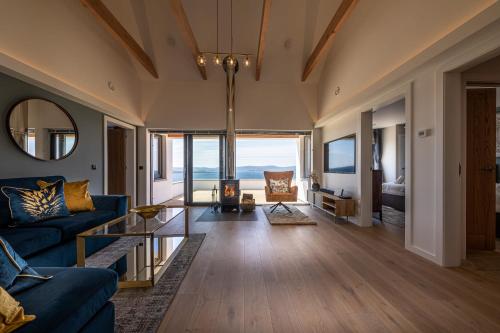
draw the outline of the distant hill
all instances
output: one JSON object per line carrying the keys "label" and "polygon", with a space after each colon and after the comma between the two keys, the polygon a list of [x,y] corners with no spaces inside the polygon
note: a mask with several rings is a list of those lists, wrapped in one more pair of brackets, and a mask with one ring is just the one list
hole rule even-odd
{"label": "distant hill", "polygon": [[[243,166],[237,167],[236,172],[237,178],[242,179],[263,179],[263,171],[288,171],[290,170],[295,171],[296,167],[294,166],[278,166],[268,165],[266,166]],[[199,167],[194,167],[193,170],[194,175],[194,179],[219,179],[219,168]],[[173,175],[174,181],[178,180],[182,180],[183,176],[184,169],[178,167],[173,169]]]}

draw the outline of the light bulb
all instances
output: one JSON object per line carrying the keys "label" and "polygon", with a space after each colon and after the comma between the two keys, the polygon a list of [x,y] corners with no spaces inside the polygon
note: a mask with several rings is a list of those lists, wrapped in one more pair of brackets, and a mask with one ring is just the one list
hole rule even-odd
{"label": "light bulb", "polygon": [[216,65],[220,65],[221,63],[221,61],[219,55],[216,55],[213,60],[214,64]]}
{"label": "light bulb", "polygon": [[248,54],[245,58],[244,62],[244,66],[247,67],[251,66],[250,65],[250,60]]}
{"label": "light bulb", "polygon": [[206,64],[206,59],[204,55],[203,54],[199,54],[197,57],[197,64],[200,66],[205,66]]}
{"label": "light bulb", "polygon": [[236,60],[235,59],[231,54],[227,59],[227,66],[231,68],[234,68],[236,64]]}

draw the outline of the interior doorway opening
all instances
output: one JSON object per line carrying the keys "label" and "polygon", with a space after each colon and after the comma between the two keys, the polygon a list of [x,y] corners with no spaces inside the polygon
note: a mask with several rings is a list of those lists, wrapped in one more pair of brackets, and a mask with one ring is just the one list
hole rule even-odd
{"label": "interior doorway opening", "polygon": [[[403,98],[389,104],[373,110],[372,170],[372,206],[374,223],[385,223],[404,230],[405,226],[405,220],[406,202],[405,198],[406,188],[405,173],[406,159],[405,152],[406,134],[405,99]],[[403,231],[400,235],[404,235]]]}
{"label": "interior doorway opening", "polygon": [[479,250],[491,251],[497,249],[500,241],[500,132],[500,86],[493,83],[489,84],[484,82],[480,84],[468,82],[466,89],[466,182],[465,186],[466,206],[466,248],[468,252]]}
{"label": "interior doorway opening", "polygon": [[135,206],[137,201],[137,194],[136,187],[137,183],[136,170],[136,127],[131,125],[109,117],[104,117],[104,130],[105,146],[104,159],[104,193],[109,194],[126,195],[130,197],[130,205]]}
{"label": "interior doorway opening", "polygon": [[361,173],[358,180],[361,188],[360,211],[360,226],[371,226],[388,230],[394,235],[396,241],[412,252],[419,252],[412,244],[412,165],[412,134],[413,85],[410,83],[396,88],[359,107],[370,111],[361,112],[360,122],[361,136],[360,149]]}
{"label": "interior doorway opening", "polygon": [[461,72],[463,104],[462,113],[462,134],[465,139],[462,143],[463,164],[464,170],[462,184],[462,199],[464,203],[461,215],[465,217],[464,229],[465,257],[472,258],[480,251],[498,251],[500,246],[500,126],[500,56],[496,56],[473,66]]}

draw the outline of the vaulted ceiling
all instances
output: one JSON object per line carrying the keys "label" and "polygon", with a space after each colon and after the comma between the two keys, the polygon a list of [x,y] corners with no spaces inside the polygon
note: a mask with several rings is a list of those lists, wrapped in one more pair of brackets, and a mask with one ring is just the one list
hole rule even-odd
{"label": "vaulted ceiling", "polygon": [[[342,0],[272,0],[268,30],[266,38],[262,77],[264,81],[281,82],[299,82],[305,63]],[[185,42],[168,0],[125,1],[121,0],[104,0],[104,2],[150,55],[158,68],[161,79],[173,81],[198,80],[200,76],[196,69],[188,46]],[[257,54],[262,11],[263,0],[233,0],[233,52]],[[182,3],[194,35],[201,51],[217,51],[217,0],[183,0]],[[219,0],[219,50],[226,53],[230,52],[231,0]],[[209,79],[221,79],[222,73],[209,61],[207,69]],[[318,68],[308,82],[317,82],[322,70]],[[240,76],[250,79],[248,72],[253,73],[256,59],[252,57],[252,68]],[[149,79],[142,69],[137,70],[143,79]]]}
{"label": "vaulted ceiling", "polygon": [[[0,15],[0,29],[6,33],[0,34],[0,70],[9,73],[16,73],[35,82],[134,123],[144,122],[148,125],[160,127],[196,127],[191,123],[204,121],[204,127],[221,128],[224,122],[224,72],[209,62],[206,69],[208,80],[202,80],[173,13],[169,0],[101,0],[131,36],[151,59],[159,78],[154,78],[98,21],[94,15],[77,0],[17,0],[4,3]],[[469,22],[473,22],[473,30],[466,30],[469,35],[500,16],[496,13],[482,14],[487,11],[498,12],[498,1],[492,0],[360,0],[342,28],[328,44],[329,48],[307,80],[302,82],[301,77],[308,58],[343,0],[272,0],[260,82],[255,81],[255,57],[249,70],[242,68],[237,78],[239,115],[236,122],[246,128],[309,128],[317,118],[334,112],[389,74],[432,48],[434,55],[466,37],[459,34],[437,48],[437,43]],[[263,0],[233,0],[233,51],[257,54]],[[216,50],[217,13],[215,0],[181,0],[200,51]],[[225,52],[229,51],[230,0],[219,0],[219,49]],[[341,87],[338,96],[333,92]]]}

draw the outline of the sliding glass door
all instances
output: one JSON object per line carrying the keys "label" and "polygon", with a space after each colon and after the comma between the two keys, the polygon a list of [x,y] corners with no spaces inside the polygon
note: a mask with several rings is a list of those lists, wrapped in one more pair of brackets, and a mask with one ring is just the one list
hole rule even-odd
{"label": "sliding glass door", "polygon": [[194,135],[190,134],[185,136],[187,150],[185,155],[187,169],[186,176],[186,203],[191,205],[211,203],[212,199],[211,194],[214,187],[218,189],[219,185],[219,180],[223,178],[224,172],[223,153],[224,139],[224,135]]}

